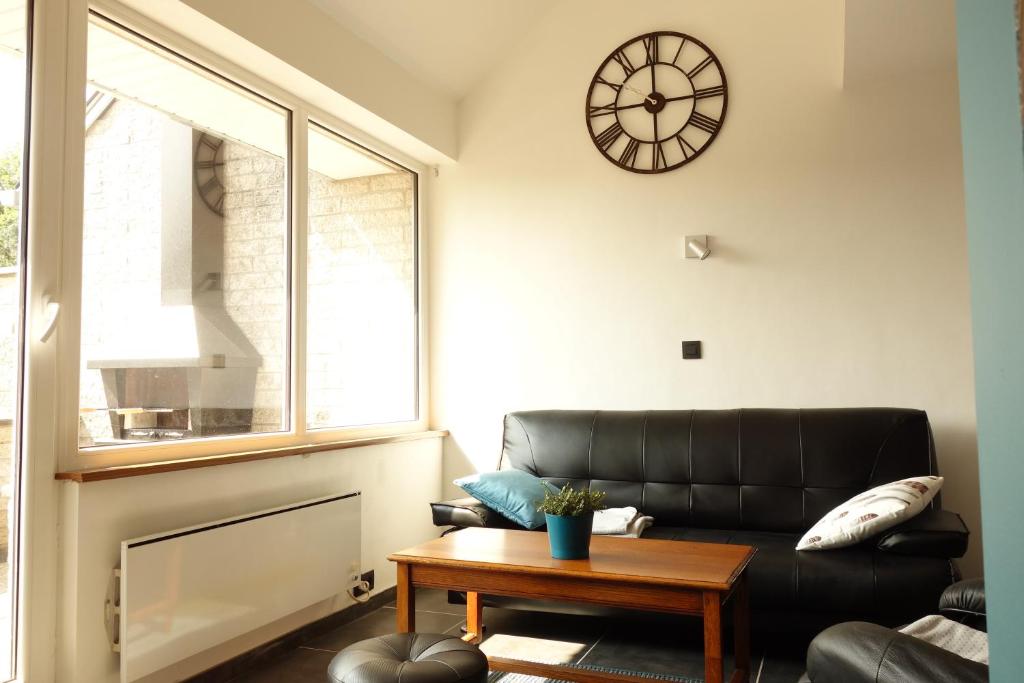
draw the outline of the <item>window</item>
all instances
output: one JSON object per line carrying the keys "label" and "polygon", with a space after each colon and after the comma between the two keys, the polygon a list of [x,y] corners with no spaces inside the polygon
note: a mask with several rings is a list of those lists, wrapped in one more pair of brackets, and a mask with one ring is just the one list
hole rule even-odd
{"label": "window", "polygon": [[283,430],[288,428],[288,264],[287,155],[289,122],[287,112],[97,19],[89,26],[87,107],[85,145],[80,413],[80,446],[91,446]]}
{"label": "window", "polygon": [[4,95],[0,103],[0,681],[14,678],[16,606],[17,549],[20,421],[21,401],[19,382],[21,376],[22,320],[24,310],[22,241],[23,209],[25,202],[24,174],[28,43],[27,32],[29,10],[25,0],[9,0],[0,5],[0,86]]}
{"label": "window", "polygon": [[[79,420],[79,448],[89,450],[210,437],[277,434],[276,444],[305,441],[307,431],[316,430],[321,441],[327,431],[409,423],[418,420],[417,174],[321,125],[298,119],[308,134],[292,141],[294,110],[286,97],[272,102],[95,14],[89,24],[86,110]],[[306,181],[301,197],[294,192],[292,146],[304,144],[308,164],[295,172]],[[305,286],[299,309],[291,304],[292,262]],[[291,225],[292,199],[305,205],[303,225]],[[296,360],[307,372],[300,383],[290,373]],[[292,328],[305,332],[300,347],[292,344]],[[295,425],[289,409],[293,404],[305,419]],[[305,240],[292,240],[292,230],[302,231]]]}
{"label": "window", "polygon": [[416,174],[361,148],[316,124],[309,127],[307,274],[307,422],[309,428],[339,427],[416,420],[417,374],[416,262]]}

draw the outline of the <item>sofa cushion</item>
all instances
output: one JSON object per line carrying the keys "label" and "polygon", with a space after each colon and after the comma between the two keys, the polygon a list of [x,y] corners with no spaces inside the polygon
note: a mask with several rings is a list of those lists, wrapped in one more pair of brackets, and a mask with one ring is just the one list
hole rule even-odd
{"label": "sofa cushion", "polygon": [[804,534],[797,545],[798,550],[826,550],[853,545],[913,518],[925,509],[943,485],[943,477],[929,476],[907,478],[880,486],[859,494],[829,512]]}
{"label": "sofa cushion", "polygon": [[479,473],[456,479],[454,483],[472,496],[517,524],[528,529],[539,528],[545,524],[545,515],[537,509],[547,493],[557,493],[556,489],[550,484],[525,471],[513,469]]}
{"label": "sofa cushion", "polygon": [[643,533],[643,538],[653,538],[750,545],[758,549],[748,569],[751,588],[751,602],[754,609],[780,610],[797,608],[811,612],[857,615],[877,615],[892,623],[908,622],[933,610],[939,595],[953,579],[954,569],[949,560],[927,557],[901,556],[879,550],[870,543],[829,551],[809,552],[795,550],[798,534],[703,528],[655,526]]}
{"label": "sofa cushion", "polygon": [[[591,486],[608,492],[607,504],[617,507],[634,506],[664,525],[803,534],[828,511],[857,494],[883,483],[937,472],[929,424],[924,411],[887,408],[848,408],[840,409],[768,409],[640,411],[528,411],[506,414],[502,458],[504,464],[548,480],[557,485]],[[941,508],[937,497],[933,507]]]}

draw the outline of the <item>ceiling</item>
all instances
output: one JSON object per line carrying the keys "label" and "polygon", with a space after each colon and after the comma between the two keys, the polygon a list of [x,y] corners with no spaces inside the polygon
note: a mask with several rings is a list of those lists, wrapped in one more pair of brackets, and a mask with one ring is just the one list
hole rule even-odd
{"label": "ceiling", "polygon": [[425,83],[461,99],[535,25],[554,3],[550,0],[390,0],[384,2],[373,0],[309,0],[340,24],[390,58]]}
{"label": "ceiling", "polygon": [[[424,83],[461,100],[492,69],[543,19],[556,0],[308,0]],[[954,0],[858,0],[845,3],[845,43],[844,67],[846,83],[871,82],[924,71],[956,68]]]}

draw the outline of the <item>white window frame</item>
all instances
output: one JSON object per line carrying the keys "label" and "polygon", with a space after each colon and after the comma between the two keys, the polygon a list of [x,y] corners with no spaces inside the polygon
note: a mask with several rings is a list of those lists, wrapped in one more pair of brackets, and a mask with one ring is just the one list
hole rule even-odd
{"label": "white window frame", "polygon": [[[209,71],[290,111],[291,136],[288,180],[290,221],[289,365],[290,369],[289,424],[287,431],[212,437],[80,449],[78,442],[81,292],[82,272],[82,219],[85,130],[82,126],[73,145],[78,151],[67,188],[62,277],[66,294],[62,303],[61,337],[58,350],[61,387],[57,409],[60,469],[67,470],[123,465],[318,444],[425,431],[428,425],[428,387],[425,302],[424,191],[425,165],[344,122],[341,118],[316,106],[268,80],[112,0],[96,0],[89,4],[90,11],[193,63],[199,71]],[[307,131],[311,121],[415,174],[415,318],[417,345],[416,419],[402,422],[337,428],[308,428],[306,416],[306,240],[308,228],[307,157]],[[81,54],[82,67],[69,72],[69,91],[85,90],[85,54]]]}

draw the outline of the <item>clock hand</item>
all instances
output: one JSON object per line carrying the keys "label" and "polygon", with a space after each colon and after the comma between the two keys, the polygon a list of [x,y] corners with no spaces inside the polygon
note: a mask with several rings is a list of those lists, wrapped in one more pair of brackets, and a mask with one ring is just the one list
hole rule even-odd
{"label": "clock hand", "polygon": [[[634,93],[639,95],[652,104],[656,104],[656,100],[645,94],[638,89],[623,82],[620,86]],[[629,105],[632,106],[637,106],[635,105]]]}
{"label": "clock hand", "polygon": [[[661,148],[658,142],[659,138],[658,121],[658,109],[653,112],[653,129],[655,144],[655,148],[652,152],[652,171],[657,171],[658,165],[658,150]],[[656,81],[656,64],[651,64],[651,93],[657,92]],[[654,38],[655,51],[657,46],[657,37]]]}
{"label": "clock hand", "polygon": [[693,99],[695,95],[691,94],[690,95],[686,95],[669,98],[667,98],[663,101],[666,103],[675,101],[679,101],[689,99]]}
{"label": "clock hand", "polygon": [[[658,113],[656,110],[653,115],[653,128],[655,144],[655,148],[652,152],[652,171],[658,171],[658,152],[660,149],[660,140],[658,128]],[[653,82],[653,74],[652,76],[652,84]]]}
{"label": "clock hand", "polygon": [[[663,101],[667,104],[668,102],[680,101],[693,98],[693,95],[686,95],[671,98],[667,98]],[[636,108],[645,105],[641,102],[633,104],[620,106],[616,107],[616,110],[620,110]],[[653,104],[656,102],[650,98],[645,98]]]}

